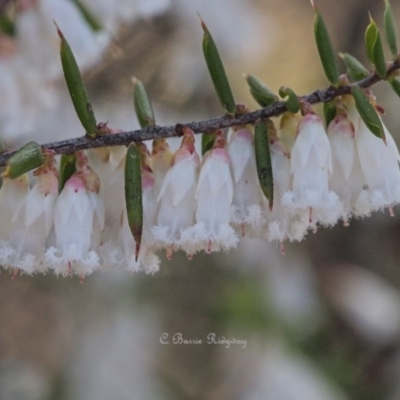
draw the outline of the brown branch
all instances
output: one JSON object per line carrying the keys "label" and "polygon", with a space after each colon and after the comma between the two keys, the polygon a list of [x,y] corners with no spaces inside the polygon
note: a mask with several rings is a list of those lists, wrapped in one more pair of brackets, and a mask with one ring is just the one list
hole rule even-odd
{"label": "brown branch", "polygon": [[7,5],[8,5],[9,2],[10,4],[12,0],[0,0],[0,15],[4,10]]}
{"label": "brown branch", "polygon": [[[42,147],[53,150],[58,154],[71,154],[76,151],[99,147],[122,145],[127,145],[133,141],[141,141],[150,140],[158,138],[167,138],[181,136],[178,128],[178,124],[174,126],[153,126],[138,130],[108,135],[102,135],[92,139],[87,136],[45,144]],[[272,117],[281,115],[286,109],[283,101],[276,102],[269,106],[255,111],[237,115],[233,117],[227,115],[204,121],[184,123],[196,133],[211,133],[216,130],[244,124],[253,124],[259,119],[266,119]],[[374,72],[362,80],[347,86],[335,87],[329,87],[323,90],[317,90],[309,94],[299,97],[304,101],[313,104],[330,101],[336,97],[350,93],[352,86],[357,85],[363,88],[367,88],[383,80]],[[387,73],[387,77],[394,71],[400,68],[400,61],[397,59],[390,64]],[[6,165],[7,160],[15,152],[7,152],[0,155],[0,166]]]}

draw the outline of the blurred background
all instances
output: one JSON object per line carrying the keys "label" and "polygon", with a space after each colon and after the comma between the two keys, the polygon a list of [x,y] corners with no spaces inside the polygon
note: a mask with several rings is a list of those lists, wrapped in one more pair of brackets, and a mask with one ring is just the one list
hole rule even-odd
{"label": "blurred background", "polygon": [[[171,262],[163,258],[161,271],[152,276],[114,272],[96,272],[80,284],[78,279],[51,276],[21,276],[13,280],[6,271],[0,274],[0,400],[103,400],[182,399],[289,400],[400,399],[400,209],[394,218],[383,212],[366,219],[351,221],[350,227],[337,226],[308,235],[302,243],[286,244],[286,255],[282,256],[277,245],[246,239],[230,254],[197,255],[190,262],[178,253]],[[256,74],[275,91],[285,84],[301,95],[327,86],[313,40],[313,11],[308,0],[81,0],[97,24],[90,25],[74,0],[26,0],[15,2],[1,0],[0,5],[0,136],[4,148],[11,149],[33,139],[43,143],[83,134],[69,100],[62,77],[52,19],[56,20],[68,39],[84,73],[96,115],[112,127],[128,130],[139,128],[133,111],[131,75],[143,80],[151,97],[159,125],[206,119],[222,114],[203,59],[201,45],[202,33],[197,12],[202,16],[218,45],[237,101],[244,102],[251,108],[258,108],[249,95],[243,73]],[[366,63],[363,41],[369,10],[381,27],[384,2],[371,0],[320,0],[316,2],[325,18],[336,50],[350,53]],[[387,114],[383,119],[399,144],[399,99],[382,83],[373,90]],[[395,17],[400,18],[400,3],[392,1]]]}

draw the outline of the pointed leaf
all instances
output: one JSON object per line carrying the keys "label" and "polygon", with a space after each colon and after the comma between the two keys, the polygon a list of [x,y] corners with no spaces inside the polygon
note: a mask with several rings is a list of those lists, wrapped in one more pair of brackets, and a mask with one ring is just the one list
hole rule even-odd
{"label": "pointed leaf", "polygon": [[76,61],[72,51],[66,39],[58,27],[57,26],[57,31],[60,38],[61,39],[60,50],[61,61],[66,82],[74,107],[80,121],[86,132],[86,134],[92,138],[95,138],[97,134],[97,124],[85,86]]}
{"label": "pointed leaf", "polygon": [[374,59],[373,52],[374,44],[376,40],[377,33],[377,29],[378,29],[375,22],[371,19],[370,18],[370,23],[367,28],[365,34],[365,45],[368,58],[371,63],[374,64]]}
{"label": "pointed leaf", "polygon": [[35,142],[29,142],[15,153],[9,158],[5,172],[3,173],[3,177],[7,177],[13,179],[17,178],[22,175],[43,165],[45,160],[41,146]]}
{"label": "pointed leaf", "polygon": [[102,30],[103,28],[100,22],[95,16],[86,6],[81,0],[72,0],[80,12],[82,16],[93,32],[97,32]]}
{"label": "pointed leaf", "polygon": [[365,35],[365,42],[367,54],[369,59],[374,66],[377,73],[381,78],[385,77],[386,73],[386,65],[382,43],[380,35],[379,30],[374,20],[370,16],[370,23],[367,28]]}
{"label": "pointed leaf", "polygon": [[288,98],[285,102],[284,102],[287,109],[289,111],[293,113],[297,113],[299,111],[300,105],[299,99],[297,95],[294,92],[294,91],[289,88],[285,86],[282,86],[279,90],[279,95],[283,98],[289,97]]}
{"label": "pointed leaf", "polygon": [[266,107],[275,102],[279,100],[277,95],[263,82],[260,79],[253,75],[248,75],[246,78],[248,84],[250,88],[250,92],[252,96],[261,107]]}
{"label": "pointed leaf", "polygon": [[137,260],[141,242],[143,226],[143,214],[142,191],[141,172],[140,153],[136,144],[133,141],[129,146],[127,151],[125,167],[125,196],[128,222],[131,231],[136,243],[136,260]]}
{"label": "pointed leaf", "polygon": [[398,47],[397,32],[395,20],[393,14],[389,0],[385,0],[384,23],[384,27],[386,40],[392,56],[394,58],[396,58],[398,54]]}
{"label": "pointed leaf", "polygon": [[76,157],[75,153],[70,155],[62,155],[61,157],[59,171],[59,192],[61,193],[62,189],[63,189],[65,184],[68,180],[76,171]]}
{"label": "pointed leaf", "polygon": [[204,32],[202,44],[205,60],[212,80],[220,102],[222,106],[228,114],[233,115],[235,114],[235,101],[226,75],[225,70],[215,43],[204,22],[201,19],[201,25]]}
{"label": "pointed leaf", "polygon": [[357,86],[352,86],[352,94],[355,100],[356,107],[362,119],[367,126],[373,134],[379,138],[383,139],[385,142],[385,135],[383,126],[379,117],[373,106],[364,92],[361,88]]}
{"label": "pointed leaf", "polygon": [[383,47],[381,37],[378,29],[376,39],[373,50],[374,63],[375,69],[378,74],[383,79],[386,75],[386,64]]}
{"label": "pointed leaf", "polygon": [[351,78],[356,81],[361,80],[367,76],[369,75],[369,71],[367,69],[358,59],[351,55],[347,53],[339,53],[340,56],[343,60],[347,68],[347,75]]}
{"label": "pointed leaf", "polygon": [[267,125],[266,121],[258,120],[255,125],[255,135],[254,139],[255,147],[256,164],[258,177],[262,191],[269,202],[269,207],[271,211],[273,207],[273,175],[270,151],[270,147],[267,130]]}
{"label": "pointed leaf", "polygon": [[132,81],[134,85],[133,96],[135,112],[141,128],[144,128],[150,126],[154,126],[155,120],[153,109],[151,103],[144,85],[141,81],[134,77],[133,76]]}
{"label": "pointed leaf", "polygon": [[314,0],[310,0],[315,12],[314,25],[314,34],[317,47],[321,62],[326,76],[329,82],[334,85],[338,83],[339,77],[339,72],[336,60],[335,54],[329,35],[328,31],[321,13],[315,5],[313,1]]}
{"label": "pointed leaf", "polygon": [[210,134],[202,134],[202,145],[201,143],[202,151],[202,155],[203,155],[212,148],[214,143],[215,137],[215,132],[214,132]]}
{"label": "pointed leaf", "polygon": [[323,108],[325,123],[326,127],[328,127],[330,123],[336,116],[336,102],[334,101],[329,101],[331,102],[327,102],[323,103]]}

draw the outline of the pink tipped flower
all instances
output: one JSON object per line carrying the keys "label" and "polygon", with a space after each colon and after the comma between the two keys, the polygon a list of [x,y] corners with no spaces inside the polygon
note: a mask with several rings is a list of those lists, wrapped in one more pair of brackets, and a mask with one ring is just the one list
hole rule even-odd
{"label": "pink tipped flower", "polygon": [[155,187],[158,195],[159,194],[163,184],[164,179],[171,166],[173,154],[166,139],[157,139],[153,141],[151,156],[151,168],[153,172],[155,181]]}
{"label": "pink tipped flower", "polygon": [[99,267],[99,260],[98,256],[94,251],[90,251],[91,239],[93,228],[93,219],[94,211],[85,187],[85,183],[80,173],[76,173],[67,181],[63,189],[56,202],[54,214],[54,227],[56,239],[56,247],[51,247],[46,251],[45,256],[46,260],[50,266],[57,274],[61,274],[65,276],[74,273],[83,276],[91,273]]}
{"label": "pink tipped flower", "polygon": [[282,202],[287,207],[292,210],[308,210],[309,214],[309,222],[310,226],[314,226],[318,222],[329,225],[334,224],[337,220],[341,213],[342,206],[338,197],[335,193],[329,190],[328,184],[330,175],[332,171],[332,160],[330,144],[324,128],[322,120],[314,114],[311,113],[304,116],[298,127],[298,133],[291,156],[291,171],[293,178],[293,190],[287,192],[283,195]]}
{"label": "pink tipped flower", "polygon": [[158,200],[160,206],[157,218],[157,225],[152,228],[152,233],[155,244],[158,247],[167,248],[167,258],[171,258],[173,250],[178,250],[181,246],[181,232],[194,225],[195,214],[194,201],[200,161],[199,157],[195,150],[194,143],[194,134],[189,128],[185,128],[181,146],[175,153],[172,160],[172,164],[167,173],[158,196]]}
{"label": "pink tipped flower", "polygon": [[91,250],[97,250],[98,246],[101,245],[102,236],[104,232],[105,224],[105,216],[104,199],[100,190],[100,178],[93,170],[88,163],[88,161],[83,151],[75,153],[77,154],[77,160],[76,164],[77,170],[81,175],[84,182],[91,205],[94,211],[93,224],[93,230],[91,240]]}
{"label": "pink tipped flower", "polygon": [[201,169],[196,191],[196,224],[191,228],[186,229],[182,234],[182,246],[188,254],[201,250],[206,250],[206,252],[219,251],[220,249],[227,250],[237,245],[238,239],[233,229],[229,226],[231,205],[233,200],[233,184],[230,171],[230,160],[229,155],[225,148],[226,142],[223,131],[219,131],[215,139],[214,147],[205,154]]}
{"label": "pink tipped flower", "polygon": [[233,180],[233,200],[231,217],[231,221],[243,236],[247,233],[252,237],[259,237],[265,224],[262,210],[263,202],[263,196],[257,176],[254,146],[254,135],[249,127],[240,127],[231,129],[228,151],[231,162],[230,164]]}
{"label": "pink tipped flower", "polygon": [[9,237],[8,244],[13,248],[14,252],[11,267],[15,268],[29,274],[37,271],[42,272],[47,268],[43,261],[44,247],[53,225],[54,206],[58,195],[58,176],[53,155],[49,155],[45,164],[34,172],[36,180],[17,216],[12,226],[12,230]]}

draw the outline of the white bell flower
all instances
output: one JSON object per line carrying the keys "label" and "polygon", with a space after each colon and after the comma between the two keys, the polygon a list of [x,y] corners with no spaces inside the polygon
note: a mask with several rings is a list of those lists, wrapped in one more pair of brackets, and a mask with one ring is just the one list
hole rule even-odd
{"label": "white bell flower", "polygon": [[226,146],[226,140],[222,131],[218,131],[213,148],[205,154],[201,168],[196,191],[196,224],[182,232],[181,240],[182,246],[189,255],[200,250],[204,250],[208,253],[221,250],[228,250],[236,246],[238,242],[238,238],[231,226],[229,225],[230,217],[230,212],[233,199],[233,184],[230,171],[230,160],[229,155],[225,148]]}
{"label": "white bell flower", "polygon": [[80,276],[84,276],[91,273],[99,267],[99,258],[96,252],[90,250],[93,227],[93,219],[94,211],[81,174],[75,173],[66,183],[56,202],[54,214],[54,228],[56,239],[56,247],[50,247],[45,254],[46,261],[56,274],[60,274],[65,276],[74,273]]}
{"label": "white bell flower", "polygon": [[158,201],[160,205],[157,218],[157,225],[152,228],[152,233],[155,246],[167,249],[167,258],[171,259],[173,250],[178,250],[181,245],[181,232],[193,225],[195,220],[195,212],[194,201],[200,161],[198,154],[196,153],[194,143],[195,141],[193,132],[188,128],[184,128],[184,134],[181,146],[175,153],[172,160],[172,164],[167,173],[158,196]]}
{"label": "white bell flower", "polygon": [[[116,242],[119,233],[121,220],[121,211],[125,205],[125,200],[123,195],[124,191],[124,169],[126,153],[126,146],[113,146],[101,148],[90,149],[87,153],[89,164],[100,179],[100,187],[99,196],[102,200],[105,214],[104,227],[104,231],[101,237],[101,243]],[[109,129],[105,123],[101,128],[103,134],[114,134],[122,132],[120,129]],[[122,195],[115,195],[119,193]]]}
{"label": "white bell flower", "polygon": [[345,225],[348,225],[348,221],[351,215],[362,216],[369,213],[364,207],[360,208],[356,203],[358,198],[363,191],[364,179],[360,163],[357,152],[355,139],[356,133],[354,125],[349,118],[341,113],[338,113],[336,117],[330,123],[327,131],[332,151],[332,161],[333,171],[329,181],[329,186],[339,197],[343,204],[342,218]]}
{"label": "white bell flower", "polygon": [[[21,209],[25,203],[29,190],[28,176],[25,174],[15,179],[11,179],[3,176],[3,182],[0,191],[0,265],[7,267],[12,263],[12,258],[15,252],[13,248],[9,245],[8,240],[12,232],[13,228],[12,224],[16,221]],[[23,222],[21,228],[23,230]]]}
{"label": "white bell flower", "polygon": [[165,139],[155,139],[152,144],[151,161],[151,168],[153,172],[157,194],[159,194],[165,177],[171,166],[173,154],[168,143]]}
{"label": "white bell flower", "polygon": [[330,145],[322,120],[314,114],[310,113],[305,115],[299,124],[297,137],[291,155],[291,171],[293,178],[293,190],[285,193],[282,199],[282,204],[293,210],[309,210],[309,223],[312,228],[318,222],[328,225],[334,224],[342,213],[342,206],[337,194],[329,190],[328,184],[330,175],[332,171],[332,159]]}
{"label": "white bell flower", "polygon": [[381,210],[388,207],[391,215],[393,214],[391,206],[400,203],[400,173],[399,164],[400,158],[398,149],[390,133],[384,125],[386,142],[372,134],[364,122],[360,119],[357,131],[356,143],[358,155],[366,184],[367,185],[368,199],[371,211]]}
{"label": "white bell flower", "polygon": [[154,273],[159,270],[160,260],[154,253],[153,241],[151,235],[151,229],[155,223],[158,207],[155,186],[155,180],[150,165],[150,156],[147,147],[144,143],[139,142],[137,145],[140,151],[141,159],[142,202],[143,206],[143,221],[142,234],[139,253],[136,261],[136,243],[129,226],[127,215],[126,204],[120,212],[119,221],[119,230],[115,242],[109,242],[104,245],[101,254],[106,263],[113,267],[127,270],[132,273],[143,271],[147,273]]}
{"label": "white bell flower", "polygon": [[261,190],[257,174],[254,146],[254,135],[251,129],[246,126],[231,128],[229,138],[228,151],[231,163],[230,163],[233,180],[233,199],[231,215],[231,222],[240,233],[244,236],[247,234],[251,237],[259,238],[266,221],[263,215],[263,207],[264,197]]}
{"label": "white bell flower", "polygon": [[13,248],[14,252],[10,266],[28,274],[36,272],[45,272],[46,266],[43,261],[44,247],[53,225],[54,206],[58,195],[58,175],[55,165],[54,156],[50,155],[45,164],[34,172],[36,180],[33,186],[30,190],[15,220],[12,224],[12,229],[9,236],[8,244]]}
{"label": "white bell flower", "polygon": [[105,214],[104,199],[100,190],[101,185],[99,176],[95,173],[88,163],[87,157],[84,152],[80,151],[76,153],[77,160],[76,163],[77,172],[80,173],[84,182],[91,205],[94,211],[93,222],[93,230],[91,238],[91,249],[96,251],[101,244],[102,237],[104,232],[105,224]]}
{"label": "white bell flower", "polygon": [[151,246],[147,237],[142,237],[139,255],[136,261],[135,253],[136,243],[130,229],[127,217],[126,208],[122,215],[121,228],[119,238],[119,253],[115,253],[115,260],[112,264],[118,268],[121,268],[127,270],[132,273],[143,271],[149,274],[153,274],[159,270],[160,266],[160,259],[154,252],[152,246]]}

